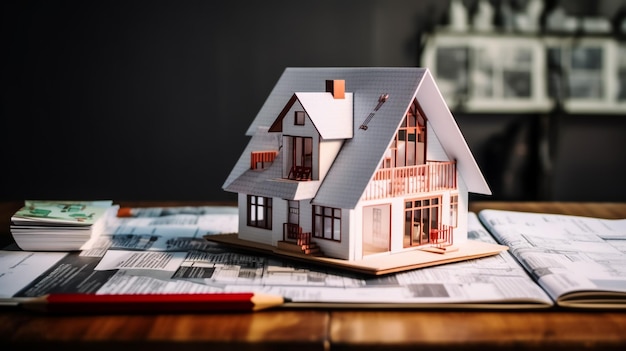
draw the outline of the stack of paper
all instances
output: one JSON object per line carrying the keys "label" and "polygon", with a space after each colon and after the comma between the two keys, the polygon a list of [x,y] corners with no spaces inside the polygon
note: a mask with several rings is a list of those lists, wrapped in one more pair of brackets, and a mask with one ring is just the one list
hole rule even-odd
{"label": "stack of paper", "polygon": [[112,201],[25,201],[25,205],[11,217],[11,232],[15,241],[21,249],[31,251],[70,251],[84,249],[84,245],[94,236],[99,235],[104,228],[107,216],[114,215],[117,211],[118,206],[114,206]]}

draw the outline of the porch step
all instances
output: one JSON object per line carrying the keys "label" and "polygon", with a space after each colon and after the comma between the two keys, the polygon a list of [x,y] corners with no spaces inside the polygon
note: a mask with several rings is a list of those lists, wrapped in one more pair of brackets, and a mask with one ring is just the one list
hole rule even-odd
{"label": "porch step", "polygon": [[302,248],[302,252],[308,255],[319,256],[321,256],[322,255],[321,250],[317,245],[303,245]]}
{"label": "porch step", "polygon": [[287,251],[291,252],[300,253],[308,255],[319,256],[323,256],[321,249],[314,243],[299,245],[293,242],[283,241],[279,241],[277,244],[277,248]]}

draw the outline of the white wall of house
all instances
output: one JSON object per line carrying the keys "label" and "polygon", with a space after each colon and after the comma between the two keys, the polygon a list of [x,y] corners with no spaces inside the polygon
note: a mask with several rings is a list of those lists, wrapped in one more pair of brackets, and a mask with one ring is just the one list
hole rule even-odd
{"label": "white wall of house", "polygon": [[[319,180],[324,179],[324,178],[332,165],[344,142],[344,140],[321,140],[319,146]],[[316,159],[314,155],[314,163]]]}

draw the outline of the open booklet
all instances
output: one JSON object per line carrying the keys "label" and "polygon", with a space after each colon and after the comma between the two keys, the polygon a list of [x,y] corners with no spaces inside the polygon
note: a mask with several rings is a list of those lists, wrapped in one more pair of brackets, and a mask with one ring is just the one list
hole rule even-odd
{"label": "open booklet", "polygon": [[509,246],[510,252],[552,298],[558,306],[588,308],[626,308],[626,219],[604,219],[576,216],[539,213],[530,213],[487,209],[479,212],[479,218],[492,235],[502,244]]}
{"label": "open booklet", "polygon": [[[201,212],[197,207],[193,211],[171,208],[167,211],[135,211],[135,215],[123,218],[115,217],[109,218],[106,231],[90,249],[71,253],[53,253],[0,250],[0,301],[6,304],[15,304],[22,300],[50,293],[78,292],[99,294],[257,292],[281,295],[291,300],[284,307],[385,308],[459,308],[504,309],[548,308],[556,305],[555,301],[526,271],[507,250],[494,256],[380,276],[363,276],[264,255],[240,252],[203,239],[206,235],[235,232],[238,224],[237,208],[231,207],[203,207]],[[480,222],[476,214],[470,213],[469,238],[491,242],[496,241]],[[22,279],[10,279],[17,276]]]}

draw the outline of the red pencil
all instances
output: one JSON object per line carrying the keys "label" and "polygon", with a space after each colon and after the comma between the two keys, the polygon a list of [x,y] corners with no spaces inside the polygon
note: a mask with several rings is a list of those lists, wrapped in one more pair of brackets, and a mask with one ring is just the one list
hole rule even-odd
{"label": "red pencil", "polygon": [[20,305],[29,310],[60,313],[97,313],[142,312],[209,312],[232,311],[256,311],[278,306],[286,302],[283,297],[273,295],[254,293],[220,293],[198,294],[114,294],[106,295],[72,293],[68,294],[51,294],[23,301]]}

